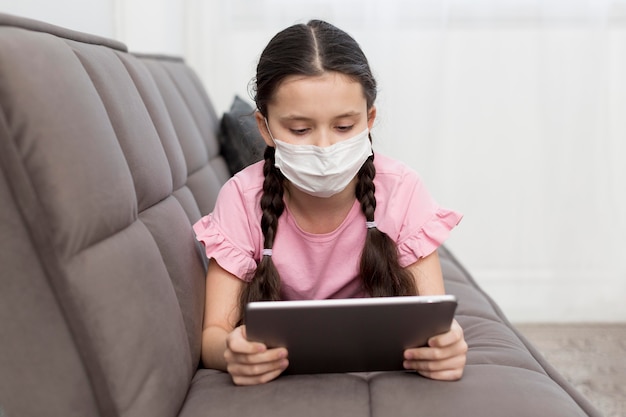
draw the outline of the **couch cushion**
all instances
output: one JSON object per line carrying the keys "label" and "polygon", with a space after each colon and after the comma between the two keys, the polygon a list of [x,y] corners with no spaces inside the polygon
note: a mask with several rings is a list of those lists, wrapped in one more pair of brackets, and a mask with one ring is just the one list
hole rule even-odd
{"label": "couch cushion", "polygon": [[369,389],[367,381],[363,378],[352,374],[330,374],[283,376],[267,384],[249,387],[234,386],[229,374],[213,370],[200,370],[194,379],[185,405],[179,417],[194,417],[204,415],[215,417],[250,416],[290,417],[294,416],[303,417],[333,416],[350,417],[360,417],[369,416]]}
{"label": "couch cushion", "polygon": [[[181,154],[185,164],[183,176],[178,175],[174,184],[174,194],[185,209],[192,223],[196,222],[201,215],[209,213],[212,209],[222,184],[231,176],[225,161],[220,152],[220,147],[217,138],[219,127],[218,118],[206,93],[195,73],[180,59],[155,56],[138,55],[151,74],[167,113],[166,120],[171,127],[161,127],[161,131],[173,129],[162,137],[173,170],[181,170]],[[162,120],[162,111],[155,115],[155,120]]]}
{"label": "couch cushion", "polygon": [[371,407],[371,415],[380,417],[393,416],[397,417],[422,416],[455,417],[460,415],[475,416],[498,416],[517,417],[540,416],[565,417],[586,416],[587,414],[561,387],[555,384],[547,375],[526,369],[507,366],[468,365],[461,380],[453,382],[429,380],[413,373],[387,373],[376,375],[370,379]]}
{"label": "couch cushion", "polygon": [[219,138],[223,155],[232,174],[233,174],[250,165],[263,159],[263,156],[266,145],[258,129],[254,114],[255,110],[250,104],[236,95],[229,111],[225,113],[222,118]]}
{"label": "couch cushion", "polygon": [[[23,221],[23,214],[19,212],[7,183],[4,169],[0,169],[0,266],[0,375],[0,416],[21,415],[44,416],[53,411],[58,415],[78,417],[96,415],[98,411],[89,378],[62,310],[58,304],[55,293],[46,279],[46,272],[36,258],[28,229]],[[10,151],[0,141],[0,159],[5,167],[5,158],[10,156]],[[4,119],[0,113],[0,138],[5,130]]]}
{"label": "couch cushion", "polygon": [[[445,247],[440,247],[439,253],[447,291],[460,298],[456,316],[464,330],[468,348],[466,371],[462,380],[449,386],[450,395],[460,399],[453,408],[450,404],[441,405],[441,415],[453,415],[456,408],[471,410],[470,415],[497,415],[526,416],[543,415],[566,416],[600,416],[599,411],[567,381],[545,359],[512,325],[494,301],[480,287],[455,256]],[[393,376],[380,389],[387,391],[394,388]],[[436,409],[436,402],[430,402],[426,409]],[[382,399],[379,410],[387,404],[388,399]],[[399,410],[397,415],[405,415]]]}
{"label": "couch cushion", "polygon": [[[0,25],[0,85],[2,168],[8,191],[16,202],[15,211],[20,213],[15,231],[32,250],[16,245],[8,265],[3,265],[2,282],[8,279],[4,271],[21,270],[20,265],[32,265],[2,297],[21,287],[30,289],[23,297],[41,300],[40,307],[50,310],[45,321],[30,323],[44,313],[37,308],[17,323],[28,328],[33,340],[42,323],[51,323],[50,331],[57,331],[51,341],[22,347],[27,341],[26,334],[17,338],[15,346],[1,352],[18,358],[15,364],[25,364],[18,353],[22,350],[40,361],[60,361],[51,366],[57,377],[51,378],[35,369],[23,380],[34,390],[16,392],[15,398],[2,399],[4,412],[10,415],[37,415],[42,403],[49,414],[70,416],[69,405],[83,415],[94,415],[96,404],[101,414],[125,416],[135,415],[172,416],[180,409],[199,360],[202,311],[204,304],[204,260],[193,236],[190,220],[201,212],[193,192],[174,193],[187,188],[187,177],[208,167],[220,152],[215,137],[217,122],[211,123],[211,114],[201,118],[207,107],[195,90],[189,70],[181,63],[163,63],[161,67],[179,71],[176,83],[159,82],[143,60],[99,44],[61,38],[47,33]],[[183,146],[178,155],[171,145],[173,140],[195,148],[193,153]],[[221,179],[213,169],[209,169],[217,185],[228,174],[223,162]],[[173,110],[183,101],[196,111]],[[198,196],[207,195],[203,186],[198,185]],[[67,374],[57,367],[65,364]],[[209,197],[204,199],[206,205],[212,204]],[[8,336],[17,334],[17,330],[10,330]]]}

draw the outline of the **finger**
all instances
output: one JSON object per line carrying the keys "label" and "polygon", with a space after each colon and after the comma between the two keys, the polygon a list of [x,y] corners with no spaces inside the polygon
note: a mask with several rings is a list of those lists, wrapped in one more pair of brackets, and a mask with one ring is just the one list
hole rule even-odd
{"label": "finger", "polygon": [[449,370],[441,371],[433,371],[435,372],[427,371],[416,371],[421,375],[428,378],[436,380],[449,381],[455,381],[461,379],[463,375],[463,367],[458,369]]}
{"label": "finger", "polygon": [[453,344],[442,347],[427,347],[407,349],[404,353],[404,359],[409,360],[438,361],[458,356],[465,356],[468,349],[468,345],[464,339],[460,339]]}
{"label": "finger", "polygon": [[402,365],[407,369],[426,372],[438,372],[461,369],[465,366],[466,360],[466,355],[458,355],[442,360],[438,360],[434,361],[430,360],[405,360]]}
{"label": "finger", "polygon": [[411,363],[407,363],[410,369],[416,370],[419,374],[428,378],[439,380],[447,380],[449,381],[461,379],[466,362],[466,355],[462,355],[442,361],[416,361]]}
{"label": "finger", "polygon": [[252,365],[273,362],[287,358],[287,350],[284,348],[274,348],[276,349],[271,349],[258,353],[239,353],[227,349],[225,352],[224,357],[228,363],[233,363],[248,364]]}
{"label": "finger", "polygon": [[252,376],[257,376],[272,372],[279,370],[284,370],[288,365],[288,359],[280,359],[275,361],[251,364],[237,362],[229,363],[227,366],[227,371],[233,375]]}
{"label": "finger", "polygon": [[285,358],[277,361],[252,365],[236,363],[228,364],[227,369],[236,384],[240,385],[245,384],[245,385],[256,384],[266,382],[275,378],[287,368],[288,362]]}
{"label": "finger", "polygon": [[278,377],[282,373],[284,369],[279,369],[260,375],[256,376],[234,375],[231,374],[232,379],[235,384],[243,386],[262,384],[270,381]]}
{"label": "finger", "polygon": [[464,338],[463,330],[456,320],[453,320],[449,331],[445,333],[431,337],[428,342],[428,346],[433,347],[445,347],[453,344]]}
{"label": "finger", "polygon": [[419,362],[404,363],[405,369],[413,370],[425,377],[436,380],[451,381],[459,380],[463,375],[465,364],[464,358],[459,358],[458,361],[451,360],[445,363],[441,363],[435,364],[431,363]]}
{"label": "finger", "polygon": [[227,336],[226,341],[226,345],[227,349],[235,353],[244,354],[249,354],[265,352],[267,348],[264,344],[256,342],[250,342],[246,339],[245,334],[245,330],[244,326],[240,326],[234,330]]}

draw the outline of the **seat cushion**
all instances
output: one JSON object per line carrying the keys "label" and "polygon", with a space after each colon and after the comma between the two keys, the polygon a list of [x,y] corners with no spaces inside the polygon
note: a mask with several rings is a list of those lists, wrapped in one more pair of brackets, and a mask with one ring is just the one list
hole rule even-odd
{"label": "seat cushion", "polygon": [[220,371],[203,369],[198,371],[192,382],[191,389],[179,417],[195,417],[203,415],[214,417],[230,417],[234,416],[311,417],[327,416],[362,417],[369,415],[369,387],[366,380],[354,374],[327,374],[283,376],[267,384],[249,387],[235,386],[232,381],[230,375]]}
{"label": "seat cushion", "polygon": [[461,380],[453,382],[429,380],[411,373],[387,373],[377,375],[370,380],[371,404],[371,415],[380,417],[391,416],[401,417],[423,416],[456,417],[460,415],[475,416],[502,416],[519,417],[542,416],[571,417],[588,415],[571,397],[545,374],[517,367],[488,365],[470,365],[466,367],[464,376]]}

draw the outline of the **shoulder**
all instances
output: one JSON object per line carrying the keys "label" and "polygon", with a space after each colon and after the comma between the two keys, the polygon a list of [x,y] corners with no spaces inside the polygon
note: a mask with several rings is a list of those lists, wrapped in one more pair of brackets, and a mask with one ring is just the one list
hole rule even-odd
{"label": "shoulder", "polygon": [[224,219],[235,217],[235,213],[239,213],[239,216],[257,217],[260,210],[259,202],[261,198],[264,178],[263,173],[263,161],[249,166],[240,171],[223,184],[218,194],[213,211]]}
{"label": "shoulder", "polygon": [[391,236],[398,236],[407,221],[408,216],[410,221],[428,217],[433,207],[432,198],[418,173],[404,163],[383,155],[376,154],[374,160],[376,171],[374,180],[377,205],[377,218],[381,227],[386,227],[385,231]]}
{"label": "shoulder", "polygon": [[249,166],[238,172],[225,183],[222,189],[222,193],[230,193],[235,192],[241,195],[244,199],[251,198],[255,199],[262,190],[264,178],[263,171],[263,167],[264,161],[260,161]]}
{"label": "shoulder", "polygon": [[377,187],[377,193],[380,188],[393,190],[399,187],[405,189],[414,187],[422,181],[418,173],[413,169],[404,163],[400,161],[375,152],[374,163],[376,170],[375,182]]}

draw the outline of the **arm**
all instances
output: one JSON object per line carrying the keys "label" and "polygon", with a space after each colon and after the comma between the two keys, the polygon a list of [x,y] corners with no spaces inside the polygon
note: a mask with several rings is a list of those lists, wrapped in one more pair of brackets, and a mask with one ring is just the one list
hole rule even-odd
{"label": "arm", "polygon": [[228,371],[231,375],[234,383],[240,385],[249,385],[267,382],[277,377],[287,367],[286,350],[282,348],[270,349],[260,343],[247,342],[244,326],[235,327],[240,314],[239,307],[239,295],[245,283],[219,266],[217,262],[212,259],[209,264],[206,282],[206,288],[205,311],[202,338],[202,360],[205,367]]}
{"label": "arm", "polygon": [[[432,379],[449,380],[457,380],[462,377],[468,346],[464,339],[463,331],[457,321],[453,320],[451,328],[447,333],[435,336],[429,339],[427,347],[408,349],[404,351],[404,368],[415,370],[422,375]],[[437,251],[419,260],[408,267],[414,277],[419,295],[439,295],[445,293],[442,273]]]}
{"label": "arm", "polygon": [[413,274],[418,295],[441,295],[445,294],[445,291],[441,267],[437,251],[435,250],[434,252],[410,265],[406,268]]}

